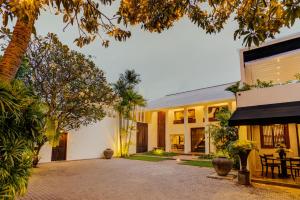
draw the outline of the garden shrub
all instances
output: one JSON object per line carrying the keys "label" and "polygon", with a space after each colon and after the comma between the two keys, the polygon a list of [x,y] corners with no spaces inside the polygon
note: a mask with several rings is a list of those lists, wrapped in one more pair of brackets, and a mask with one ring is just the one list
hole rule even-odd
{"label": "garden shrub", "polygon": [[32,158],[35,138],[43,131],[44,123],[44,115],[46,111],[45,107],[33,93],[29,88],[26,88],[22,81],[15,81],[11,84],[0,83],[0,199],[15,199],[17,196],[25,194],[27,187],[31,169],[32,167]]}

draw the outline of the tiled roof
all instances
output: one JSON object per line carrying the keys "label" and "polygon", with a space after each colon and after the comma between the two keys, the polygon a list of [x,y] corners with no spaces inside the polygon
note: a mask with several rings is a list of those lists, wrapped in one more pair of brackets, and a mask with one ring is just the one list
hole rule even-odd
{"label": "tiled roof", "polygon": [[210,87],[202,88],[194,90],[177,93],[164,96],[164,97],[154,100],[148,102],[148,104],[146,108],[148,110],[153,110],[167,108],[180,107],[188,105],[203,104],[211,102],[234,99],[235,98],[233,94],[231,92],[225,91],[226,88],[234,84],[234,81],[233,83],[229,83]]}

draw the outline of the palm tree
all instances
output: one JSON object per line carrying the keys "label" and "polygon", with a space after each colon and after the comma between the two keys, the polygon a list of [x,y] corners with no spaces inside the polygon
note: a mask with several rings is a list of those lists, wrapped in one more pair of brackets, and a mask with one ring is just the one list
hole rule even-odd
{"label": "palm tree", "polygon": [[121,74],[117,82],[113,84],[113,88],[115,92],[118,96],[118,100],[115,109],[118,113],[119,121],[119,130],[120,152],[120,156],[123,157],[128,155],[131,140],[132,132],[134,129],[134,125],[135,121],[134,117],[133,117],[137,107],[141,107],[145,106],[146,102],[142,95],[139,94],[136,90],[136,86],[141,82],[140,75],[135,72],[135,70],[126,70],[124,74]]}
{"label": "palm tree", "polygon": [[0,80],[5,82],[9,82],[13,80],[17,72],[22,61],[22,59],[26,52],[28,45],[30,41],[33,30],[34,23],[35,19],[28,20],[28,22],[27,23],[20,19],[18,19],[14,28],[11,40],[6,48],[3,56],[0,63]]}

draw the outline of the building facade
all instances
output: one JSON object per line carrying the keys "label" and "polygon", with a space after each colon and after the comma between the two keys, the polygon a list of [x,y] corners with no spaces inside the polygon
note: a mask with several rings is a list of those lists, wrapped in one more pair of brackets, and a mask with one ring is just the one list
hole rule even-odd
{"label": "building facade", "polygon": [[215,149],[208,131],[209,125],[217,122],[215,114],[223,107],[227,107],[230,111],[234,111],[236,107],[234,94],[224,90],[234,83],[230,83],[221,85],[189,91],[168,95],[159,99],[149,102],[146,111],[149,133],[148,150],[152,150],[154,148],[162,148],[169,152],[190,153],[203,153],[207,154],[214,153]]}
{"label": "building facade", "polygon": [[[230,125],[239,127],[239,135],[241,139],[253,140],[257,143],[258,151],[253,151],[249,158],[249,165],[252,175],[261,173],[260,154],[275,154],[277,144],[282,143],[291,150],[288,156],[300,156],[300,136],[299,132],[300,124],[300,70],[300,37],[295,35],[290,37],[272,41],[258,48],[240,50],[240,60],[241,82],[251,85],[257,85],[257,87],[247,91],[239,92],[235,96],[225,89],[235,83],[231,83],[173,94],[149,102],[146,108],[136,112],[137,128],[135,133],[132,137],[132,143],[130,147],[130,153],[137,153],[149,151],[155,148],[162,148],[168,151],[183,153],[203,153],[208,154],[216,152],[208,130],[210,124],[218,123],[215,117],[216,112],[225,106],[234,113],[230,121]],[[41,149],[41,162],[48,162],[58,160],[72,160],[98,158],[102,156],[103,151],[108,147],[118,152],[118,117],[107,117],[101,121],[63,135],[59,146],[54,148],[47,144]]]}
{"label": "building facade", "polygon": [[[246,139],[254,141],[257,145],[259,151],[252,151],[249,158],[249,167],[253,176],[261,174],[262,169],[260,155],[268,155],[279,156],[276,152],[276,146],[283,143],[290,151],[286,157],[300,157],[299,133],[300,113],[300,83],[299,79],[300,65],[300,40],[299,35],[289,37],[267,43],[258,48],[244,49],[240,50],[240,56],[241,82],[251,85],[257,85],[255,88],[237,93],[237,110],[233,115],[229,123],[230,125],[239,127],[239,134],[241,139]],[[262,84],[263,82],[269,84]]]}

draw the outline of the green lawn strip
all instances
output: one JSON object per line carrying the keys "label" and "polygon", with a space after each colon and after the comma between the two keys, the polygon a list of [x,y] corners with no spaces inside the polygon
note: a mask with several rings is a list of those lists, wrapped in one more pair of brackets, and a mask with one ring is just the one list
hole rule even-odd
{"label": "green lawn strip", "polygon": [[128,157],[125,159],[134,160],[140,160],[144,161],[157,162],[167,160],[169,160],[169,158],[160,157],[154,156],[148,156],[138,155],[135,155]]}
{"label": "green lawn strip", "polygon": [[212,162],[210,161],[206,161],[198,160],[200,161],[196,160],[186,160],[188,161],[183,161],[179,164],[186,165],[194,166],[203,167],[211,167],[209,168],[213,167],[212,164]]}
{"label": "green lawn strip", "polygon": [[177,154],[179,153],[169,152],[164,152],[161,154],[156,154],[150,151],[148,152],[142,153],[142,155],[152,156],[163,157],[171,157],[179,155]]}

